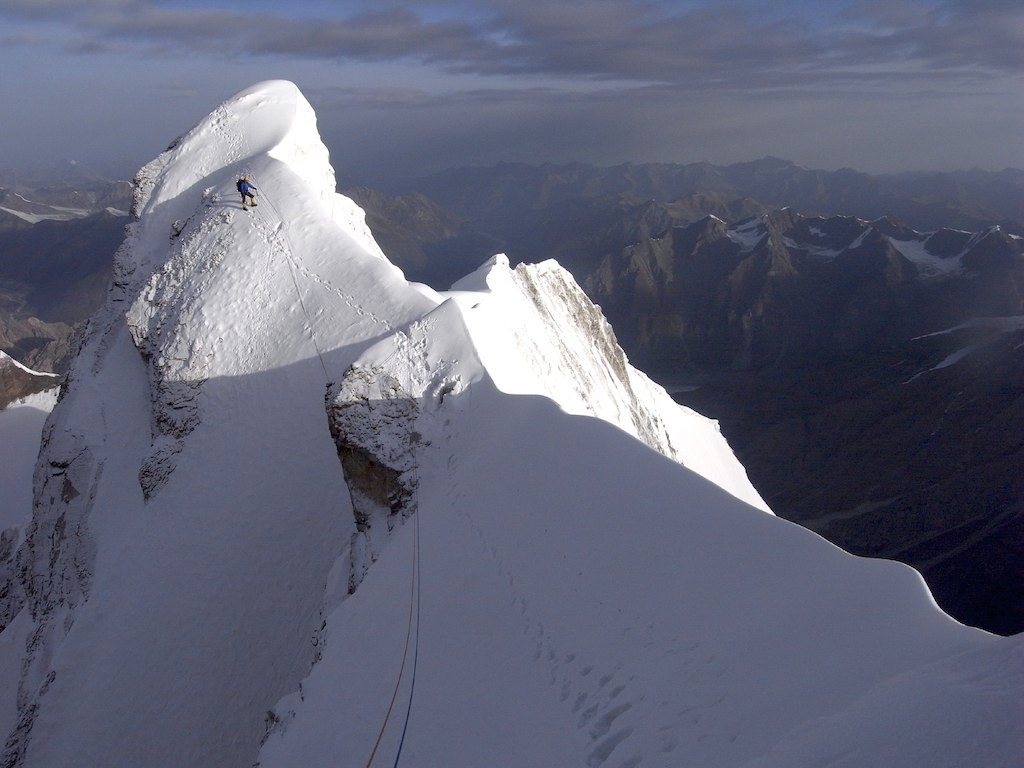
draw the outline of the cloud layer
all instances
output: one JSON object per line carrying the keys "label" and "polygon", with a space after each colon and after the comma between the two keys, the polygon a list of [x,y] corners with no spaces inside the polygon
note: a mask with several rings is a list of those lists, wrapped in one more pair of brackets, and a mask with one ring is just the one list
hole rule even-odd
{"label": "cloud layer", "polygon": [[[445,109],[454,117],[445,130],[443,115],[425,121],[451,133],[470,123],[497,139],[502,113],[522,130],[554,130],[604,120],[608,134],[625,133],[648,142],[663,141],[674,132],[641,121],[656,120],[695,125],[695,137],[716,132],[708,117],[720,118],[721,155],[746,151],[755,138],[737,127],[743,123],[783,132],[766,137],[762,154],[775,153],[795,135],[849,134],[847,146],[870,143],[871,125],[907,123],[901,110],[911,110],[933,120],[947,110],[985,110],[994,126],[1018,119],[1024,87],[1024,8],[1018,0],[853,0],[829,3],[794,0],[769,4],[747,0],[580,0],[558,4],[545,0],[398,0],[300,1],[286,5],[256,0],[245,9],[223,2],[160,2],[156,0],[0,0],[0,16],[8,49],[44,51],[84,69],[106,62],[137,60],[177,68],[184,57],[207,61],[237,79],[239,69],[263,73],[292,69],[308,76],[303,91],[346,96],[351,125],[370,126],[386,112],[394,119],[413,110]],[[851,125],[827,120],[827,111],[849,112],[843,104],[860,108],[866,131],[851,134]],[[955,131],[990,134],[961,114],[949,116]],[[739,132],[747,137],[729,150],[724,140]],[[638,155],[657,154],[657,147],[640,147]],[[939,127],[938,134],[951,141],[953,132]],[[424,141],[443,144],[443,136],[428,136]]]}
{"label": "cloud layer", "polygon": [[[312,15],[283,15],[265,10],[238,10],[222,3],[172,5],[151,0],[2,0],[0,14],[12,20],[63,23],[68,43],[86,51],[159,45],[202,52],[221,50],[244,51],[247,55],[295,56],[338,62],[404,59],[428,64],[453,72],[489,75],[534,75],[680,83],[698,78],[712,84],[745,82],[750,75],[836,74],[873,71],[880,77],[911,71],[979,71],[1020,75],[1024,69],[1024,9],[1019,2],[992,0],[947,0],[941,3],[916,0],[854,0],[846,3],[780,2],[769,7],[759,2],[642,2],[638,0],[580,0],[563,4],[542,0],[486,0],[472,3],[392,2],[322,4],[311,8]],[[288,9],[305,7],[298,1]]]}

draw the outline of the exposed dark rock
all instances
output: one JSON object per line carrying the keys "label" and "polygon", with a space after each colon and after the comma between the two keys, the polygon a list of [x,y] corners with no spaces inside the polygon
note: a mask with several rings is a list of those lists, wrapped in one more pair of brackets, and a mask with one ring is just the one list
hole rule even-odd
{"label": "exposed dark rock", "polygon": [[350,549],[349,593],[355,591],[372,563],[376,560],[392,530],[415,512],[415,492],[417,484],[415,451],[421,437],[414,427],[420,410],[418,402],[403,385],[382,369],[352,368],[327,393],[328,421],[349,489],[356,526]]}
{"label": "exposed dark rock", "polygon": [[58,384],[59,380],[52,376],[43,375],[27,370],[15,363],[13,359],[0,351],[0,411],[11,403],[26,396],[52,388]]}

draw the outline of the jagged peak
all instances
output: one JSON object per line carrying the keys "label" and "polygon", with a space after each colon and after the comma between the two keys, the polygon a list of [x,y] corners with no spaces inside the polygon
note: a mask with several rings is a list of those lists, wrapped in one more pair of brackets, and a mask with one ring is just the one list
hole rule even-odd
{"label": "jagged peak", "polygon": [[312,107],[294,84],[284,80],[270,80],[250,86],[222,103],[188,132],[174,141],[166,151],[146,168],[156,172],[150,195],[145,198],[145,209],[152,209],[177,197],[184,191],[220,172],[232,174],[250,173],[263,164],[263,157],[270,157],[287,164],[296,175],[322,196],[334,193],[335,183],[327,152],[316,129],[316,117]]}
{"label": "jagged peak", "polygon": [[870,222],[870,226],[878,230],[889,237],[905,241],[920,239],[921,234],[903,222],[891,216],[886,215]]}

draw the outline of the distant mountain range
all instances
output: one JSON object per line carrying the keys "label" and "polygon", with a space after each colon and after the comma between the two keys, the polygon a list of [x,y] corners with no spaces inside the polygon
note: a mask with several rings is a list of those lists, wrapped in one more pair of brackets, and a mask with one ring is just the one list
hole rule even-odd
{"label": "distant mountain range", "polygon": [[423,179],[415,188],[458,215],[490,225],[511,224],[511,218],[532,212],[557,210],[560,206],[605,197],[623,197],[661,202],[688,201],[694,209],[728,218],[713,207],[751,199],[768,208],[788,207],[813,215],[843,215],[871,219],[892,216],[923,232],[945,227],[974,230],[998,224],[1016,234],[1024,234],[1024,170],[909,173],[875,176],[847,169],[832,171],[807,169],[785,160],[769,157],[756,161],[725,166],[709,164],[625,164],[609,168],[580,164],[534,166],[509,162],[488,168],[456,168]]}
{"label": "distant mountain range", "polygon": [[1024,550],[1024,442],[1024,240],[995,227],[975,233],[945,230],[921,235],[887,218],[870,223],[847,217],[817,218],[782,210],[730,226],[711,217],[626,248],[579,276],[589,295],[601,305],[633,360],[664,380],[682,385],[676,399],[718,419],[756,485],[777,514],[799,521],[855,553],[904,560],[925,574],[943,607],[965,621],[1009,634],[1024,629]]}
{"label": "distant mountain range", "polygon": [[[966,622],[1007,634],[1024,630],[1024,444],[1024,333],[1015,318],[1024,315],[1023,172],[1016,171],[874,177],[850,171],[809,171],[784,161],[768,159],[738,166],[501,166],[445,172],[423,182],[431,207],[417,206],[414,197],[401,197],[403,240],[416,242],[415,258],[406,259],[397,239],[384,249],[411,276],[440,287],[472,267],[481,241],[527,263],[554,257],[570,270],[612,323],[632,362],[677,389],[676,398],[718,419],[756,485],[778,514],[803,523],[853,552],[904,560],[923,572],[944,609]],[[387,215],[370,197],[357,195],[376,231]],[[438,200],[446,218],[442,238],[435,219]]]}
{"label": "distant mountain range", "polygon": [[[965,622],[1006,633],[1024,630],[1024,484],[1021,480],[1024,333],[1013,318],[1023,315],[1024,171],[872,176],[851,171],[812,171],[772,158],[739,165],[530,166],[513,164],[450,171],[425,180],[417,192],[392,197],[363,187],[343,190],[366,210],[368,222],[383,250],[409,277],[443,289],[498,251],[516,263],[558,259],[603,309],[631,361],[677,390],[676,398],[718,419],[759,490],[778,515],[799,521],[853,552],[901,559],[922,570],[943,607]],[[74,329],[99,301],[123,221],[103,207],[84,219],[22,222],[0,236],[0,347],[36,369],[61,370]],[[62,201],[22,187],[17,194],[32,201]]]}
{"label": "distant mountain range", "polygon": [[38,222],[47,220],[66,221],[84,217],[106,210],[114,214],[125,214],[130,207],[132,191],[130,181],[112,179],[77,164],[65,163],[34,173],[17,173],[0,170],[0,231],[10,229],[23,229]]}
{"label": "distant mountain range", "polygon": [[639,241],[588,265],[577,259],[577,277],[614,323],[621,341],[639,363],[658,374],[758,369],[773,365],[804,365],[825,355],[893,343],[958,324],[972,317],[1019,314],[1024,299],[1023,240],[996,226],[976,233],[945,229],[921,234],[889,218],[868,222],[850,217],[807,217],[788,209],[748,219],[732,226],[713,216]]}
{"label": "distant mountain range", "polygon": [[131,200],[131,183],[94,176],[68,173],[58,182],[0,174],[0,347],[28,366],[47,371],[61,371],[70,357],[75,326],[86,320],[102,299],[109,283],[113,252],[121,242]]}

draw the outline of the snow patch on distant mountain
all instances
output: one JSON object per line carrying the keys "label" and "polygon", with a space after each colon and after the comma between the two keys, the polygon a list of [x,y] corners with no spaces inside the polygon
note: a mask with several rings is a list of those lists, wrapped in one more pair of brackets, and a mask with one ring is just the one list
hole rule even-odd
{"label": "snow patch on distant mountain", "polygon": [[927,235],[924,239],[906,240],[901,240],[890,238],[890,241],[900,254],[923,270],[926,274],[941,275],[950,275],[957,274],[963,271],[962,254],[952,257],[945,257],[933,254],[927,248]]}
{"label": "snow patch on distant mountain", "polygon": [[952,333],[964,329],[974,329],[993,330],[999,332],[1007,333],[1024,330],[1024,316],[1009,316],[1005,317],[981,317],[972,319],[956,326],[919,337],[924,338]]}
{"label": "snow patch on distant mountain", "polygon": [[55,208],[42,212],[28,212],[0,206],[0,210],[23,220],[31,224],[35,224],[41,221],[66,221],[78,218],[83,218],[89,215],[91,211],[84,209]]}
{"label": "snow patch on distant mountain", "polygon": [[728,238],[740,246],[742,252],[751,251],[759,245],[767,235],[767,230],[764,224],[763,217],[755,217],[730,228],[727,232]]}
{"label": "snow patch on distant mountain", "polygon": [[[850,217],[806,218],[797,215],[787,230],[782,242],[786,249],[819,260],[828,262],[845,253],[861,248],[872,233],[881,233],[897,252],[916,267],[923,278],[940,279],[965,274],[965,257],[991,237],[1000,237],[1004,234],[998,226],[974,233],[952,230],[918,233],[903,225],[890,219],[869,222]],[[738,254],[750,253],[764,245],[765,238],[769,236],[770,217],[760,216],[741,221],[727,230],[726,237],[739,247]]]}
{"label": "snow patch on distant mountain", "polygon": [[37,371],[27,367],[14,358],[11,357],[0,349],[0,366],[10,365],[20,370],[33,376],[43,377],[47,377],[55,379],[59,378],[58,374]]}
{"label": "snow patch on distant mountain", "polygon": [[[1024,316],[1008,316],[1006,317],[984,317],[974,318],[966,322],[950,328],[917,337],[913,340],[922,339],[951,334],[961,331],[979,331],[988,335],[1013,333],[1024,330]],[[931,371],[939,370],[953,366],[988,344],[991,339],[984,340],[968,344],[952,352],[934,366],[914,374],[904,383],[908,383]]]}

